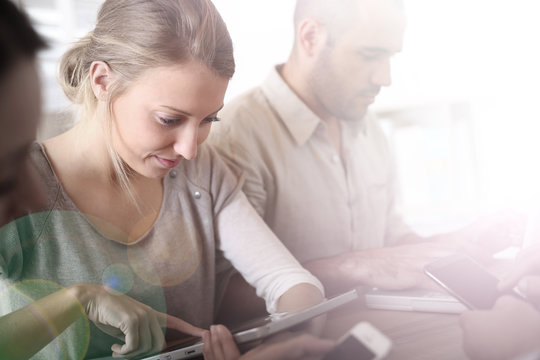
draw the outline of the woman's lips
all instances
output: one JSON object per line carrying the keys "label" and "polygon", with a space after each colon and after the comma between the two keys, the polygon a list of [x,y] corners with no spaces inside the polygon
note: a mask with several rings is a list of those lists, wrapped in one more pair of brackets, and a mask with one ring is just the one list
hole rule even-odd
{"label": "woman's lips", "polygon": [[181,160],[180,158],[179,158],[175,160],[169,160],[164,158],[158,157],[160,156],[155,156],[156,160],[164,167],[170,169],[171,169],[177,166]]}

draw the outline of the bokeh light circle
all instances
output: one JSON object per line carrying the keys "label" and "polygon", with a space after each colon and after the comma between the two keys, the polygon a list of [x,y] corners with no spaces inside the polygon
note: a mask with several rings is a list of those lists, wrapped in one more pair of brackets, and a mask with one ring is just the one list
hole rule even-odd
{"label": "bokeh light circle", "polygon": [[133,287],[134,282],[132,270],[127,266],[123,264],[114,264],[106,268],[102,276],[102,283],[106,288],[122,294],[127,294]]}

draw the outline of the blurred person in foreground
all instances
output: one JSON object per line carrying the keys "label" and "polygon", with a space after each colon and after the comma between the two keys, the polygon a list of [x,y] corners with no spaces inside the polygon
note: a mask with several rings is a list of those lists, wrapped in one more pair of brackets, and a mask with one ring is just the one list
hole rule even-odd
{"label": "blurred person in foreground", "polygon": [[[425,238],[414,233],[402,220],[396,210],[396,168],[386,139],[380,126],[368,109],[382,88],[391,85],[391,60],[401,50],[406,22],[402,0],[297,0],[294,17],[295,35],[293,48],[286,63],[276,66],[262,84],[230,101],[220,113],[225,121],[216,125],[208,141],[236,166],[246,171],[247,176],[243,189],[255,208],[278,237],[304,266],[320,279],[330,294],[361,285],[389,289],[432,286],[422,271],[424,265],[438,258],[463,251],[485,260],[514,241],[505,225],[494,226],[494,219],[483,220],[456,232]],[[237,276],[231,286],[236,286],[235,293],[249,290]]]}
{"label": "blurred person in foreground", "polygon": [[[35,140],[40,114],[41,103],[39,78],[35,60],[38,51],[45,47],[45,43],[31,26],[26,16],[16,8],[14,4],[6,0],[0,0],[0,88],[0,229],[23,215],[30,209],[40,208],[45,202],[44,189],[28,157],[31,145]],[[60,333],[84,314],[80,304],[69,290],[60,290],[12,313],[4,314],[0,319],[0,359],[25,359],[30,357],[55,338],[51,330]],[[0,232],[0,252],[2,261],[0,267],[0,297],[6,298],[10,293],[4,281],[8,278],[10,269],[5,267],[7,251],[5,247],[6,240]],[[48,322],[44,321],[46,315]]]}

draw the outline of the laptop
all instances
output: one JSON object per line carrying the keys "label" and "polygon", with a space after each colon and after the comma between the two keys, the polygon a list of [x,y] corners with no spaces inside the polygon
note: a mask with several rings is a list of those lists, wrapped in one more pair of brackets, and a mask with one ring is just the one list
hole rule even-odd
{"label": "laptop", "polygon": [[365,302],[367,307],[373,309],[393,310],[404,311],[433,312],[439,313],[458,314],[466,310],[466,306],[457,299],[445,292],[441,291],[421,289],[395,290],[384,290],[375,288],[365,292]]}
{"label": "laptop", "polygon": [[[349,291],[329,298],[318,304],[298,312],[275,314],[251,320],[232,329],[231,328],[235,342],[241,347],[282,331],[288,329],[292,329],[311,319],[335,309],[358,298],[358,294],[356,290]],[[202,358],[202,341],[198,338],[190,338],[190,343],[182,342],[172,347],[168,347],[164,352],[142,359],[144,360],[178,360],[198,358]],[[112,359],[112,357],[105,357],[96,360]]]}

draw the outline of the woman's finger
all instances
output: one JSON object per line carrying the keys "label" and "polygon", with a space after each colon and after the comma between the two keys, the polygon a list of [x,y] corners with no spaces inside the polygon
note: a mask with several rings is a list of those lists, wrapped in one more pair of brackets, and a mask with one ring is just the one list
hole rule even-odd
{"label": "woman's finger", "polygon": [[227,360],[236,359],[241,355],[231,333],[225,326],[221,325],[215,325],[211,327],[212,339],[217,339],[219,343],[220,351],[223,360]]}
{"label": "woman's finger", "polygon": [[113,357],[120,357],[124,356],[138,348],[139,344],[139,330],[138,325],[136,321],[131,321],[125,324],[125,330],[122,326],[120,329],[125,335],[125,345],[116,344],[112,345],[111,349],[113,352]]}
{"label": "woman's finger", "polygon": [[152,339],[152,347],[150,351],[153,353],[158,353],[163,349],[165,344],[165,340],[163,332],[158,320],[156,317],[151,317],[150,322],[150,328]]}
{"label": "woman's finger", "polygon": [[210,342],[214,356],[215,360],[225,360],[227,359],[223,348],[222,340],[218,331],[217,330],[215,325],[210,326]]}
{"label": "woman's finger", "polygon": [[[132,347],[122,347],[122,352],[118,352],[118,354],[125,358],[133,358],[143,354],[147,354],[151,348],[151,343],[152,339],[149,327],[148,316],[139,316],[130,321],[133,325],[134,330],[137,334],[138,343]],[[127,340],[127,333],[126,338]]]}
{"label": "woman's finger", "polygon": [[205,330],[192,325],[185,321],[176,317],[156,311],[154,310],[157,319],[159,323],[160,327],[173,329],[183,333],[198,337],[202,337],[203,333]]}
{"label": "woman's finger", "polygon": [[138,349],[134,352],[128,355],[135,356],[148,353],[152,348],[152,335],[150,329],[150,322],[149,315],[142,316],[139,320],[139,333],[140,345]]}
{"label": "woman's finger", "polygon": [[203,345],[202,349],[203,355],[205,360],[217,360],[216,354],[214,352],[214,348],[212,344],[212,340],[210,331],[204,331],[202,337]]}

